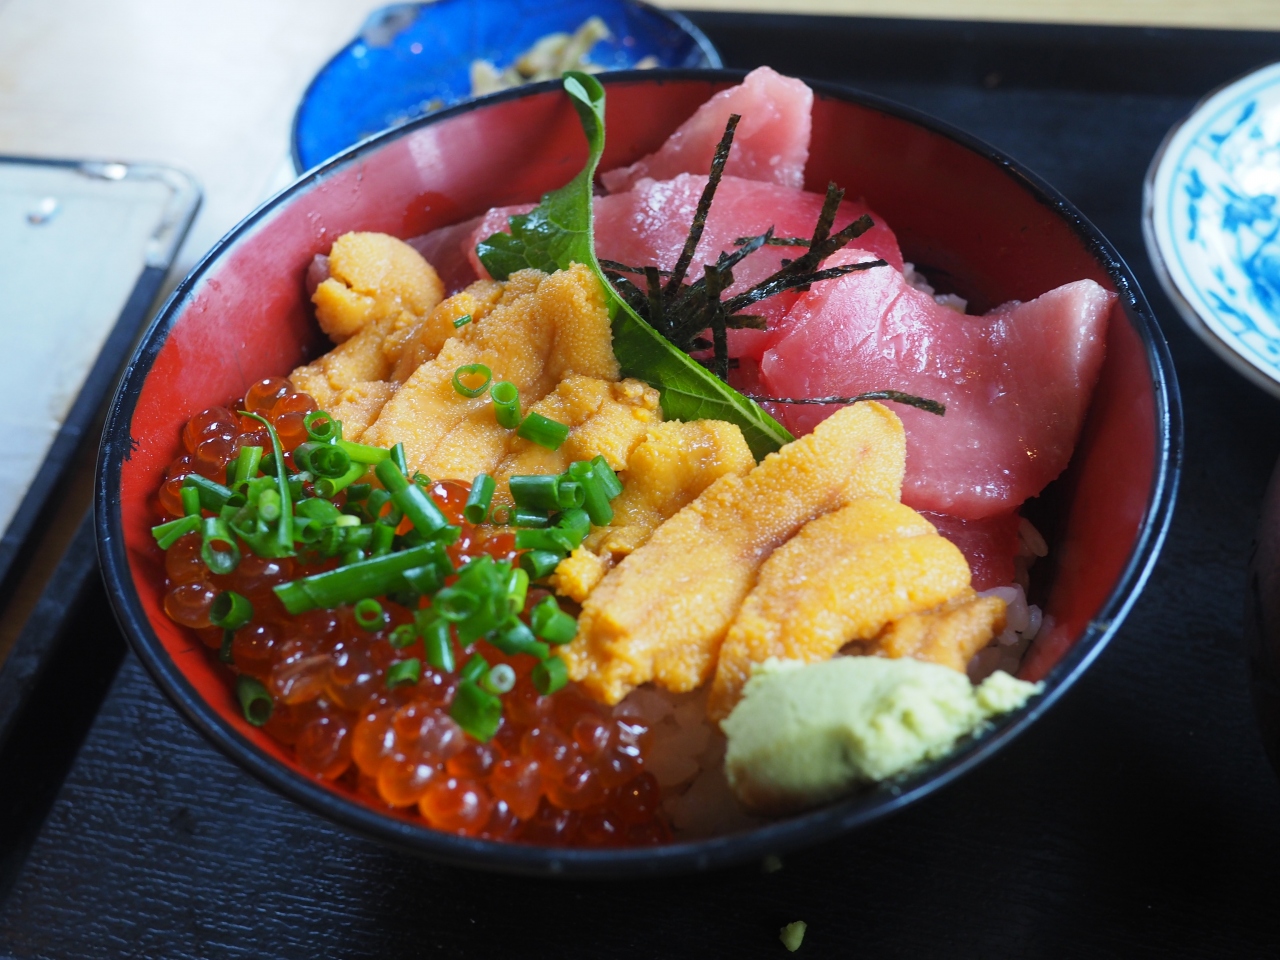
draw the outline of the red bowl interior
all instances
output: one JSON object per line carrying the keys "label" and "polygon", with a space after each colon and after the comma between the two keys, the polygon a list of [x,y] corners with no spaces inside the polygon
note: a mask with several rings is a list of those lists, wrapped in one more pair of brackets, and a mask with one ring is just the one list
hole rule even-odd
{"label": "red bowl interior", "polygon": [[[277,760],[302,773],[282,747],[242,719],[222,670],[201,644],[165,616],[162,609],[163,556],[150,536],[156,491],[178,449],[182,424],[201,409],[239,397],[258,378],[281,375],[322,348],[303,286],[307,264],[346,230],[373,230],[408,238],[500,205],[532,200],[567,181],[585,161],[585,146],[576,117],[562,93],[550,90],[489,102],[413,128],[363,148],[289,190],[217,248],[170,305],[150,345],[164,337],[138,395],[129,428],[133,451],[121,465],[119,508],[129,573],[153,632],[177,669],[232,729]],[[907,258],[953,275],[957,291],[981,306],[1034,297],[1063,283],[1087,277],[1114,291],[1117,285],[1083,229],[1015,171],[945,134],[876,108],[820,92],[814,104],[814,133],[807,187],[821,192],[830,180],[865,198],[895,230]],[[1167,452],[1165,415],[1148,348],[1121,298],[1110,319],[1105,366],[1072,467],[1059,484],[1062,504],[1053,548],[1056,559],[1045,612],[1052,622],[1036,641],[1022,671],[1032,680],[1047,676],[1089,626],[1122,580],[1155,513],[1156,475]],[[608,144],[602,169],[630,162],[654,148],[709,95],[734,81],[703,78],[621,78],[608,82]]]}

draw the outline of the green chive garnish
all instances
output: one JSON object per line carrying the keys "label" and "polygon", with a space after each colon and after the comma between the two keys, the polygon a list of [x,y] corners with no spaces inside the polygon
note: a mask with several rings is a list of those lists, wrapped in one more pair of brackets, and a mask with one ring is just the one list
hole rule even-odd
{"label": "green chive garnish", "polygon": [[180,495],[183,506],[184,517],[201,517],[201,506],[199,492],[193,487],[184,486],[180,488]]}
{"label": "green chive garnish", "polygon": [[386,687],[392,688],[406,684],[410,685],[418,683],[421,675],[421,661],[417,658],[411,658],[393,663],[386,668]]}
{"label": "green chive garnish", "polygon": [[382,523],[373,524],[370,552],[370,556],[378,557],[387,555],[391,552],[394,541],[395,530],[392,526]]}
{"label": "green chive garnish", "polygon": [[402,476],[407,476],[409,472],[407,464],[406,455],[403,443],[397,442],[390,450],[390,459],[398,468]]}
{"label": "green chive garnish", "polygon": [[539,641],[527,625],[516,617],[512,615],[501,628],[490,633],[487,638],[491,644],[504,653],[511,655],[522,653],[534,656],[540,660],[546,659],[550,654],[549,646]]}
{"label": "green chive garnish", "polygon": [[397,625],[391,632],[388,639],[392,647],[399,648],[403,648],[412,645],[418,638],[418,634],[414,624],[405,624]]}
{"label": "green chive garnish", "polygon": [[275,523],[281,515],[281,502],[279,492],[274,489],[266,489],[258,496],[257,507],[259,518],[268,523]]}
{"label": "green chive garnish", "polygon": [[561,610],[555,598],[549,595],[534,606],[530,614],[530,623],[534,633],[548,642],[557,645],[570,642],[577,633],[577,620]]}
{"label": "green chive garnish", "polygon": [[304,425],[311,440],[322,443],[332,443],[341,438],[341,422],[334,419],[327,411],[317,410],[307,415],[304,419]]}
{"label": "green chive garnish", "polygon": [[499,381],[490,387],[490,396],[494,407],[495,417],[499,425],[509,429],[517,429],[521,423],[520,405],[518,388],[514,384],[504,381]]}
{"label": "green chive garnish", "polygon": [[460,328],[473,320],[471,314],[467,314],[457,318],[453,322],[455,329]]}
{"label": "green chive garnish", "polygon": [[556,450],[562,445],[569,435],[570,429],[567,425],[550,419],[536,412],[530,412],[519,425],[517,435],[550,450]]}
{"label": "green chive garnish", "polygon": [[511,526],[535,528],[544,528],[550,525],[550,517],[546,512],[519,508],[515,508],[509,512],[508,521]]}
{"label": "green chive garnish", "polygon": [[[371,484],[367,483],[353,483],[346,488],[347,493],[346,500],[349,505],[355,503],[365,500],[369,496],[373,489]],[[358,462],[353,460],[353,464]]]}
{"label": "green chive garnish", "polygon": [[257,475],[263,454],[263,448],[259,446],[245,446],[240,449],[234,469],[232,486],[237,487],[241,484],[245,483]]}
{"label": "green chive garnish", "polygon": [[566,510],[583,507],[585,500],[585,490],[581,484],[574,480],[561,477],[557,489],[558,508],[562,510]]}
{"label": "green chive garnish", "polygon": [[563,532],[556,528],[541,529],[533,528],[521,528],[516,530],[515,539],[515,547],[520,550],[541,551],[558,553],[562,556],[572,551],[573,547]]}
{"label": "green chive garnish", "polygon": [[[331,609],[344,604],[353,604],[365,598],[397,592],[406,588],[404,571],[433,563],[439,546],[429,543],[373,559],[354,561],[345,566],[278,585],[273,589],[289,613],[295,615],[317,608]],[[355,531],[362,528],[345,528]]]}
{"label": "green chive garnish", "polygon": [[210,622],[216,627],[232,631],[237,630],[249,623],[253,616],[253,607],[250,601],[242,595],[233,591],[224,591],[216,597],[209,611]]}
{"label": "green chive garnish", "polygon": [[480,599],[469,591],[455,585],[438,590],[433,600],[432,607],[439,617],[448,622],[461,622],[474,615],[480,607]]}
{"label": "green chive garnish", "polygon": [[518,568],[512,570],[508,578],[507,587],[507,593],[508,609],[514,614],[518,614],[523,610],[526,601],[529,582],[529,576],[526,570]]}
{"label": "green chive garnish", "polygon": [[415,529],[425,537],[433,537],[450,526],[447,519],[428,493],[419,486],[408,481],[402,468],[392,458],[379,463],[375,468],[375,473],[391,496],[392,503],[409,517]]}
{"label": "green chive garnish", "polygon": [[[480,396],[488,389],[492,379],[492,370],[486,365],[477,363],[464,365],[457,368],[453,375],[452,381],[455,391],[462,396],[469,398],[476,398]],[[463,383],[463,378],[474,378],[481,377],[483,381],[477,386],[468,386]]]}
{"label": "green chive garnish", "polygon": [[603,477],[598,474],[596,466],[592,462],[580,461],[570,465],[568,473],[583,489],[583,502],[579,505],[585,509],[592,524],[603,527],[613,520],[613,511],[608,493],[609,486]]}
{"label": "green chive garnish", "polygon": [[200,516],[193,515],[184,517],[158,525],[152,527],[152,533],[159,547],[164,550],[168,550],[178,539],[187,534],[195,532],[201,529],[202,520]]}
{"label": "green chive garnish", "polygon": [[610,501],[615,498],[623,491],[623,485],[613,470],[603,456],[597,456],[590,462],[593,471],[600,480],[605,489],[606,495]]}
{"label": "green chive garnish", "polygon": [[[241,556],[239,547],[226,522],[222,517],[209,517],[202,520],[202,531],[203,539],[201,551],[201,558],[212,573],[222,575],[231,573],[239,563]],[[225,545],[226,549],[219,549],[218,544]]]}
{"label": "green chive garnish", "polygon": [[519,559],[520,568],[527,572],[533,581],[539,581],[544,579],[552,573],[564,558],[563,554],[556,552],[541,550],[529,550],[521,555]]}
{"label": "green chive garnish", "polygon": [[510,477],[509,488],[517,508],[550,513],[560,509],[558,490],[561,478],[556,475],[519,475]]}
{"label": "green chive garnish", "polygon": [[433,668],[451,674],[455,668],[455,660],[448,622],[442,619],[433,619],[424,626],[420,625],[423,637],[426,660]]}
{"label": "green chive garnish", "polygon": [[[286,470],[280,469],[276,475],[277,488],[281,501],[281,511],[277,526],[277,537],[275,556],[281,557],[294,555],[293,514],[292,506],[293,500],[291,485]],[[276,464],[284,465],[284,453],[275,427],[267,420],[259,415],[241,411],[242,415],[258,421],[266,427],[272,444],[272,451]]]}
{"label": "green chive garnish", "polygon": [[373,465],[388,459],[391,455],[390,450],[345,440],[338,440],[334,445],[345,452],[351,461]]}
{"label": "green chive garnish", "polygon": [[554,693],[564,687],[568,680],[568,672],[566,663],[558,656],[553,656],[536,664],[531,672],[531,679],[537,691],[544,696]]}
{"label": "green chive garnish", "polygon": [[311,452],[309,460],[310,470],[317,478],[336,480],[344,477],[353,469],[353,465],[348,455],[342,449],[330,444],[318,444]]}
{"label": "green chive garnish", "polygon": [[263,726],[270,718],[274,709],[274,702],[270,694],[261,682],[249,675],[239,675],[236,682],[236,692],[245,720],[255,726]]}
{"label": "green chive garnish", "polygon": [[495,734],[501,722],[502,704],[498,698],[486,692],[473,680],[463,680],[459,685],[449,710],[450,715],[469,735],[482,742],[486,742]]}
{"label": "green chive garnish", "polygon": [[[348,501],[352,501],[351,489],[355,489],[351,485],[367,472],[368,464],[351,461],[348,469],[342,476],[334,478],[330,477],[322,477],[315,482],[314,489],[319,496],[331,499],[341,490],[348,489]],[[366,487],[366,497],[368,485],[360,485]]]}
{"label": "green chive garnish", "polygon": [[567,550],[571,551],[581,544],[590,531],[591,521],[586,511],[582,509],[567,509],[561,515],[555,527],[570,545]]}
{"label": "green chive garnish", "polygon": [[474,654],[461,670],[460,677],[465,681],[476,682],[489,670],[489,664],[481,654]]}
{"label": "green chive garnish", "polygon": [[371,632],[379,629],[385,624],[385,614],[381,604],[371,597],[367,597],[354,604],[353,613],[356,623],[363,629]]}
{"label": "green chive garnish", "polygon": [[217,512],[232,498],[232,491],[228,488],[204,477],[199,474],[193,473],[187,475],[183,481],[183,488],[193,488],[198,492],[201,505],[204,509]]}
{"label": "green chive garnish", "polygon": [[480,473],[474,480],[464,510],[464,517],[469,523],[477,525],[483,522],[488,512],[495,490],[496,485],[493,477],[486,473]]}
{"label": "green chive garnish", "polygon": [[514,688],[517,678],[514,670],[510,665],[501,663],[493,666],[481,680],[480,684],[485,691],[494,695],[500,695],[508,692]]}

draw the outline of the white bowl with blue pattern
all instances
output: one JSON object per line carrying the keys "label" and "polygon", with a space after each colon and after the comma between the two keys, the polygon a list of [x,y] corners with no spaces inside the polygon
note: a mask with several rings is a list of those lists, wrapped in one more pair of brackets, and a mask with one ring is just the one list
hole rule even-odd
{"label": "white bowl with blue pattern", "polygon": [[1145,183],[1143,227],[1148,251],[1165,291],[1191,327],[1237,370],[1271,393],[1280,395],[1280,64],[1269,65],[1214,92],[1169,133],[1153,161]]}

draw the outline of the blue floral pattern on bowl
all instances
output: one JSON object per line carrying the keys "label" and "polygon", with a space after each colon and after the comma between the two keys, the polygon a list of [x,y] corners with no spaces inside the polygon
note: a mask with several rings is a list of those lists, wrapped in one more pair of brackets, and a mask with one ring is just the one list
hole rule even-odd
{"label": "blue floral pattern on bowl", "polygon": [[721,67],[719,54],[703,34],[683,16],[633,0],[438,0],[432,3],[395,4],[372,12],[362,29],[313,79],[295,113],[292,140],[293,161],[298,172],[309,169],[370,135],[471,97],[470,66],[475,59],[486,59],[501,69],[510,65],[540,38],[553,32],[572,32],[593,15],[603,20],[612,35],[593,46],[588,59],[606,69],[628,69],[651,57],[661,68]]}
{"label": "blue floral pattern on bowl", "polygon": [[1144,228],[1148,251],[1167,292],[1191,327],[1238,370],[1266,389],[1280,395],[1280,79],[1280,63],[1259,70],[1213,93],[1168,135],[1148,174],[1145,191]]}

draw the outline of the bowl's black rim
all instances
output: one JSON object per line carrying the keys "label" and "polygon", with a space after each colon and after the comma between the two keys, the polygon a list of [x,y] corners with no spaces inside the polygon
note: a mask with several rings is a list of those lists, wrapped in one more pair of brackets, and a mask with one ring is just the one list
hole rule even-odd
{"label": "bowl's black rim", "polygon": [[[706,69],[720,69],[723,64],[719,51],[701,29],[679,11],[657,7],[645,0],[623,0],[631,5],[667,21],[689,36],[707,59]],[[300,131],[304,109],[310,100],[316,85],[329,69],[361,40],[361,34],[357,35],[337,51],[316,73],[309,82],[294,111],[290,128],[290,156],[294,174],[300,174],[307,170],[301,155]],[[415,118],[373,136],[378,138],[391,130],[397,130],[406,125],[415,123],[424,118]],[[388,8],[380,7],[370,12],[365,22],[377,13]],[[433,5],[427,1],[411,4],[420,8]],[[324,166],[332,159],[344,155],[346,150],[316,166]],[[468,99],[462,103],[474,102]],[[347,149],[356,147],[358,143]]]}
{"label": "bowl's black rim", "polygon": [[[1077,642],[1046,678],[1045,691],[1020,710],[999,719],[984,735],[959,746],[952,754],[909,776],[829,806],[747,832],[653,848],[596,850],[560,849],[458,837],[383,815],[281,765],[238,734],[186,680],[152,630],[133,584],[125,552],[119,500],[111,492],[119,488],[123,460],[131,454],[129,427],[141,388],[182,306],[214,263],[285,201],[348,163],[415,129],[499,102],[554,91],[560,84],[550,81],[459,104],[371,138],[317,167],[264,203],[215,244],[177,288],[147,330],[120,383],[109,412],[97,465],[95,512],[100,560],[115,613],[136,654],[160,686],[195,726],[221,750],[267,784],[329,818],[402,849],[456,865],[527,874],[608,877],[668,874],[726,866],[810,844],[880,818],[941,787],[993,754],[1023,731],[1069,688],[1110,642],[1149,577],[1171,522],[1183,457],[1183,429],[1180,397],[1168,345],[1136,281],[1115,248],[1063,196],[999,150],[943,122],[888,100],[829,83],[808,81],[818,95],[854,103],[915,124],[949,139],[997,164],[1041,202],[1063,217],[1107,270],[1143,343],[1154,386],[1158,455],[1148,501],[1133,552],[1110,595]],[[602,76],[605,85],[676,81],[739,82],[745,70],[622,71]]]}

